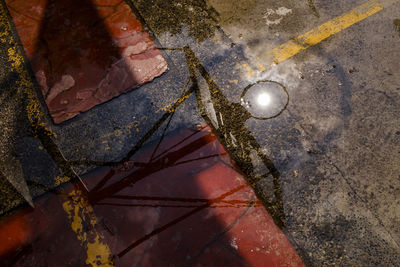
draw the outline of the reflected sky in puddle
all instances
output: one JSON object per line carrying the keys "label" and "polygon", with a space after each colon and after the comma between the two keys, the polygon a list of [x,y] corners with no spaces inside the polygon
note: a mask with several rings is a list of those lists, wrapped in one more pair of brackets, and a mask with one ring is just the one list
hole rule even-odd
{"label": "reflected sky in puddle", "polygon": [[[301,261],[283,234],[275,224],[260,201],[256,197],[251,187],[231,160],[229,156],[209,127],[202,126],[195,129],[182,130],[166,137],[158,143],[143,147],[139,153],[128,160],[110,167],[103,167],[87,175],[83,179],[85,186],[78,182],[51,190],[48,194],[35,201],[35,208],[20,210],[1,222],[0,237],[10,241],[0,246],[0,258],[4,261],[20,267],[28,263],[57,265],[68,250],[67,264],[74,264],[132,266],[132,265],[149,266],[171,264],[183,265],[215,263],[226,264],[230,266],[256,266],[267,263],[280,265],[288,261],[297,266],[302,266]],[[40,252],[50,250],[52,254],[39,258]]]}
{"label": "reflected sky in puddle", "polygon": [[[329,240],[317,236],[318,242],[309,242],[313,226],[308,217],[314,206],[318,219],[328,217],[324,209],[336,201],[318,202],[325,188],[331,188],[325,175],[335,173],[334,165],[318,165],[334,140],[347,125],[338,127],[345,117],[349,123],[351,95],[350,85],[337,62],[334,68],[300,72],[301,65],[293,60],[277,66],[268,58],[257,58],[265,49],[264,42],[271,46],[292,34],[296,30],[291,28],[280,36],[272,30],[259,40],[249,40],[238,31],[247,30],[250,26],[239,22],[230,29],[230,39],[217,24],[218,12],[206,1],[151,1],[125,1],[150,36],[168,64],[169,70],[154,81],[56,126],[49,121],[32,127],[30,135],[18,149],[30,189],[35,199],[35,207],[11,211],[0,223],[0,238],[13,240],[0,247],[0,256],[17,266],[37,261],[38,265],[57,263],[60,258],[68,258],[68,263],[78,265],[162,266],[166,263],[181,265],[207,264],[212,261],[220,265],[239,266],[259,266],[268,262],[273,265],[303,265],[281,229],[300,253],[299,247],[317,244],[309,252]],[[278,28],[301,19],[291,15],[300,11],[295,4],[279,23],[267,25]],[[312,82],[330,79],[342,87],[323,91],[326,85],[320,82],[318,92]],[[51,168],[56,170],[41,180],[31,174],[32,164],[36,170]],[[314,6],[307,6],[313,1],[303,1],[312,17],[320,17]],[[309,239],[299,245],[294,243],[295,237],[302,242],[302,235]],[[8,212],[18,204],[6,206]],[[100,6],[111,1],[96,1]],[[253,50],[241,46],[247,42]],[[276,5],[272,10],[285,10]],[[305,24],[291,23],[302,28]],[[117,25],[116,29],[128,30]],[[310,167],[299,169],[302,164]],[[333,64],[332,58],[325,64]],[[328,218],[324,225],[330,226]]]}
{"label": "reflected sky in puddle", "polygon": [[279,116],[286,108],[289,103],[289,95],[286,88],[281,84],[277,82],[273,81],[260,81],[256,83],[245,88],[241,96],[241,104],[251,113],[253,118],[264,120],[273,118]]}
{"label": "reflected sky in puddle", "polygon": [[[59,177],[55,184],[69,181],[73,183],[56,188],[30,181],[29,185],[50,192],[35,200],[35,207],[17,211],[2,221],[1,237],[11,241],[0,246],[0,254],[3,261],[17,266],[32,262],[39,265],[56,265],[60,258],[65,258],[65,250],[69,251],[68,264],[108,265],[129,266],[133,263],[144,266],[162,265],[171,263],[180,265],[221,261],[231,266],[261,265],[267,262],[280,265],[287,261],[300,266],[302,262],[280,229],[285,225],[279,172],[244,124],[249,118],[262,116],[266,119],[277,116],[286,108],[287,103],[282,101],[277,88],[286,89],[276,82],[260,82],[245,89],[242,98],[246,98],[250,104],[255,96],[264,94],[270,98],[268,105],[263,101],[256,110],[231,102],[209,72],[210,68],[202,63],[208,59],[197,55],[188,44],[181,48],[166,48],[160,47],[161,51],[175,51],[183,54],[189,76],[180,98],[170,105],[155,123],[148,123],[150,128],[119,162],[67,160],[49,129],[39,124],[32,131],[43,145],[41,149],[51,157],[65,177]],[[179,107],[191,96],[195,97],[200,114],[207,125],[193,130],[182,130],[173,136],[169,127],[175,113],[179,113]],[[270,195],[258,200],[259,192],[254,192],[253,187],[261,180],[268,180],[273,189]],[[79,165],[104,166],[82,177],[75,172],[74,168]],[[39,254],[49,249],[52,255],[39,258]],[[270,86],[259,91],[260,84]],[[218,62],[217,55],[210,62]],[[200,39],[205,36],[191,34]]]}

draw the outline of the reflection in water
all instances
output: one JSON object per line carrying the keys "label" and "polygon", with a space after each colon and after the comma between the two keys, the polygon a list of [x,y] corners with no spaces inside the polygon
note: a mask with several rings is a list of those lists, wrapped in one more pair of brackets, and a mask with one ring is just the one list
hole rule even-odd
{"label": "reflection in water", "polygon": [[120,0],[108,0],[106,6],[102,1],[84,0],[54,0],[42,1],[6,0],[7,4],[29,61],[53,121],[57,124],[70,119],[82,112],[86,111],[99,104],[103,103],[159,76],[167,70],[166,62],[145,30],[125,2]]}
{"label": "reflection in water", "polygon": [[[63,249],[53,250],[52,255],[60,256],[64,251],[68,251],[69,263],[80,266],[85,257],[70,230],[61,206],[72,207],[71,219],[76,222],[72,225],[87,235],[84,240],[90,244],[92,240],[100,237],[110,248],[113,256],[112,263],[121,266],[164,266],[167,262],[181,265],[206,264],[212,261],[223,267],[225,263],[231,266],[259,266],[265,262],[280,262],[288,259],[292,262],[301,263],[288,241],[275,225],[244,179],[231,163],[229,157],[208,126],[200,129],[180,131],[177,135],[166,138],[155,146],[143,148],[140,153],[121,164],[98,169],[84,178],[88,193],[77,183],[55,190],[55,194],[37,201],[35,209],[24,211],[11,218],[11,222],[23,223],[27,238],[19,244],[18,240],[12,244],[24,248],[18,253],[17,249],[6,251],[5,255],[0,252],[0,258],[5,257],[18,266],[38,262],[37,251],[46,251],[50,244],[63,243]],[[255,255],[250,249],[258,248],[267,251],[279,251],[283,257],[267,253]],[[41,263],[52,265],[59,263],[59,257],[45,256]],[[103,252],[97,250],[99,263],[107,262]],[[89,211],[93,207],[96,218],[91,217]],[[18,231],[18,223],[16,230],[6,229],[10,233]],[[34,251],[27,249],[31,245]]]}
{"label": "reflection in water", "polygon": [[[180,98],[142,138],[120,162],[71,162],[66,160],[46,129],[40,126],[34,127],[34,132],[41,140],[45,148],[63,172],[75,181],[72,188],[65,188],[57,193],[69,200],[44,200],[47,205],[38,205],[32,216],[41,223],[44,219],[39,216],[43,212],[49,220],[62,229],[62,225],[68,225],[60,214],[52,211],[58,210],[67,203],[71,206],[66,210],[70,219],[79,224],[77,233],[82,243],[75,247],[75,252],[81,245],[88,246],[90,242],[89,237],[104,240],[111,246],[115,261],[131,261],[132,257],[138,260],[137,264],[157,264],[166,260],[171,255],[163,255],[160,259],[148,258],[154,255],[162,255],[172,247],[172,243],[176,240],[179,251],[186,251],[189,246],[194,246],[189,254],[179,253],[173,257],[179,257],[179,261],[200,262],[210,247],[228,247],[226,258],[220,248],[216,254],[221,258],[233,259],[236,266],[243,266],[249,258],[242,256],[249,251],[235,251],[240,245],[231,246],[227,235],[228,231],[240,237],[240,232],[235,232],[238,225],[245,229],[249,225],[254,229],[264,230],[265,234],[256,233],[251,237],[252,243],[265,244],[265,240],[270,240],[271,249],[275,249],[274,238],[283,244],[282,253],[289,253],[292,257],[296,257],[283,234],[274,228],[264,210],[247,185],[255,187],[260,180],[271,179],[273,186],[273,195],[268,196],[256,190],[258,196],[277,226],[283,227],[285,222],[279,173],[270,159],[262,151],[260,146],[245,125],[246,121],[254,116],[240,104],[229,102],[189,47],[172,49],[184,52],[191,77]],[[212,131],[202,127],[201,131],[195,130],[191,133],[181,134],[174,140],[164,141],[165,134],[176,108],[189,96],[195,93],[201,114]],[[72,168],[79,164],[107,166],[87,177],[83,183]],[[166,126],[158,143],[154,149],[143,150],[143,145],[166,121]],[[54,231],[48,235],[33,239],[35,248],[45,250],[54,239]],[[26,251],[13,260],[27,262],[36,255]],[[99,218],[109,234],[103,234],[100,239],[94,234],[100,231],[95,219]],[[189,237],[189,241],[181,242],[172,227],[180,224],[179,232],[184,236]],[[82,212],[82,209],[89,209],[85,205],[93,206],[96,216],[91,218],[90,212]],[[237,170],[237,166],[249,183],[246,184]],[[207,236],[203,234],[205,227],[212,233]],[[76,245],[75,241],[69,240],[66,245]],[[215,213],[209,211],[211,209],[224,209]],[[196,230],[187,230],[194,226],[201,227]],[[77,261],[83,257],[78,250]],[[245,93],[255,85],[245,88]],[[242,239],[250,238],[249,232]],[[41,235],[40,231],[34,230],[35,234]],[[232,167],[230,159],[237,165]],[[160,241],[154,246],[155,238]],[[259,163],[263,166],[255,166],[255,162]],[[268,231],[261,227],[268,226]],[[246,220],[251,220],[242,225]],[[224,146],[220,146],[217,140]]]}
{"label": "reflection in water", "polygon": [[269,94],[267,93],[260,93],[257,98],[257,101],[258,105],[264,107],[269,105],[271,101],[271,98]]}
{"label": "reflection in water", "polygon": [[[205,121],[210,125],[229,154],[246,178],[254,187],[256,193],[276,223],[280,227],[284,227],[285,223],[285,219],[282,200],[282,194],[279,171],[275,167],[272,161],[263,152],[259,144],[245,125],[246,121],[253,116],[240,103],[232,103],[226,98],[190,48],[187,46],[183,48],[189,68],[192,85],[195,91],[200,111]],[[272,179],[273,189],[273,195],[266,195],[261,191],[259,191],[255,185],[263,179]],[[254,166],[251,155],[255,155],[257,162],[263,166]],[[247,86],[241,96],[245,95],[247,90],[254,85]],[[196,76],[198,72],[204,80],[205,84]],[[282,113],[288,104],[288,100],[284,107],[275,117]],[[262,173],[255,172],[258,169],[265,169]],[[282,87],[287,94],[286,88]],[[264,81],[259,81],[258,84]]]}
{"label": "reflection in water", "polygon": [[289,95],[287,89],[280,83],[274,81],[266,80],[262,80],[257,82],[246,87],[242,93],[241,98],[241,104],[251,113],[253,118],[261,120],[266,120],[274,118],[278,116],[287,108],[289,101]]}

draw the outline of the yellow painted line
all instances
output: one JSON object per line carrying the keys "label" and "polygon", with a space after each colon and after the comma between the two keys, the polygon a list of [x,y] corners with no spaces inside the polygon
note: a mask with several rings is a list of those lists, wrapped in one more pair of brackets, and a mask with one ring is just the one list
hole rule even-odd
{"label": "yellow painted line", "polygon": [[64,176],[58,176],[54,178],[54,186],[58,186],[71,180],[70,177]]}
{"label": "yellow painted line", "polygon": [[375,14],[380,11],[385,7],[399,1],[397,0],[374,0],[366,3],[355,8],[343,15],[326,22],[319,26],[271,50],[267,54],[268,56],[273,58],[273,63],[278,64],[292,57],[301,51],[319,43],[331,36]]}
{"label": "yellow painted line", "polygon": [[80,190],[75,190],[68,194],[67,199],[63,204],[63,207],[71,223],[71,227],[80,242],[82,247],[86,249],[86,265],[91,266],[114,266],[111,251],[107,244],[104,241],[104,237],[101,232],[97,230],[98,222],[92,206],[88,203],[87,199]]}

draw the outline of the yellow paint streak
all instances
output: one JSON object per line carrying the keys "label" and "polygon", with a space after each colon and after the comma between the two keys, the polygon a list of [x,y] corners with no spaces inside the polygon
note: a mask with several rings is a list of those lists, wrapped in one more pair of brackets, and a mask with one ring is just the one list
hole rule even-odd
{"label": "yellow paint streak", "polygon": [[169,113],[172,113],[176,110],[173,107],[173,106],[181,103],[192,95],[193,94],[187,94],[189,95],[185,95],[179,98],[174,104],[170,104],[156,111],[156,113],[160,112],[161,111],[165,111]]}
{"label": "yellow paint streak", "polygon": [[278,64],[292,57],[301,51],[319,43],[331,36],[375,14],[383,9],[387,5],[397,2],[397,0],[389,0],[383,1],[373,0],[355,8],[349,12],[341,16],[335,18],[291,40],[268,52],[267,53],[268,56],[272,56],[274,64]]}
{"label": "yellow paint streak", "polygon": [[70,181],[70,177],[64,176],[58,176],[54,179],[55,181],[54,186],[58,186],[66,182]]}
{"label": "yellow paint streak", "polygon": [[247,72],[249,77],[250,77],[254,76],[255,72],[247,63],[243,63],[242,66]]}
{"label": "yellow paint streak", "polygon": [[266,70],[266,67],[264,66],[260,63],[258,63],[258,67],[260,72],[262,72]]}
{"label": "yellow paint streak", "polygon": [[[139,132],[139,127],[141,123],[142,122],[148,119],[148,116],[144,116],[137,120],[136,120],[124,126],[123,129],[118,129],[112,132],[107,133],[101,137],[103,138],[118,137],[125,133],[130,134],[132,133],[132,128],[135,128],[136,132]],[[108,140],[103,140],[102,143],[104,144],[108,143]],[[156,111],[156,113],[158,112],[160,111]]]}
{"label": "yellow paint streak", "polygon": [[84,196],[82,192],[78,190],[75,190],[68,194],[67,200],[63,204],[63,208],[67,214],[68,217],[71,222],[71,226],[82,246],[86,248],[87,257],[85,263],[90,266],[114,266],[111,255],[111,250],[103,241],[104,237],[100,232],[96,230],[96,225],[98,225],[97,219],[93,209]]}

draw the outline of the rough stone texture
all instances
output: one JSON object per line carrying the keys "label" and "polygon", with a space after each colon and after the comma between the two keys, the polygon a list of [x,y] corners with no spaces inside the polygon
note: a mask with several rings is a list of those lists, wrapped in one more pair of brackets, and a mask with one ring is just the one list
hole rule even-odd
{"label": "rough stone texture", "polygon": [[94,106],[105,102],[142,84],[152,80],[167,70],[167,63],[126,3],[120,0],[108,1],[27,1],[12,0],[6,1],[26,53],[31,62],[32,67],[50,113],[55,123],[60,123],[75,116],[80,112],[86,111]]}

